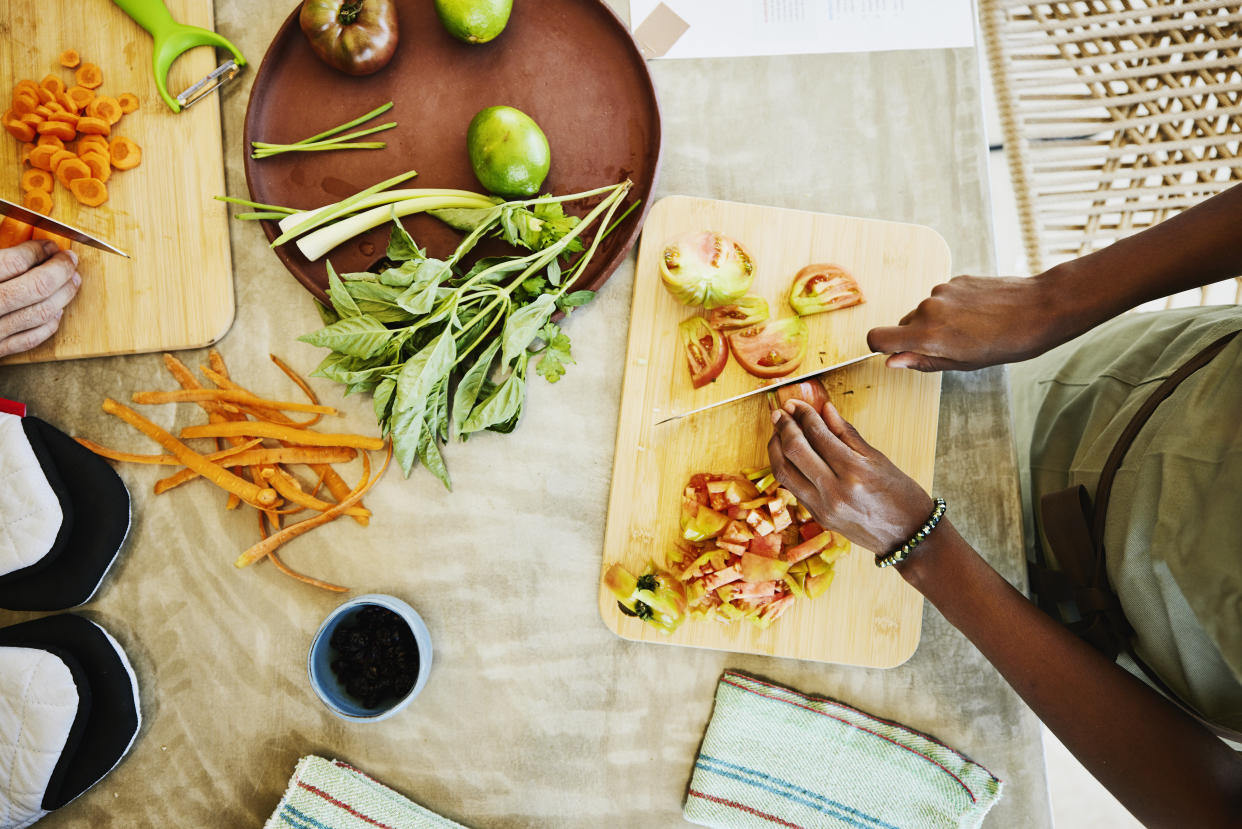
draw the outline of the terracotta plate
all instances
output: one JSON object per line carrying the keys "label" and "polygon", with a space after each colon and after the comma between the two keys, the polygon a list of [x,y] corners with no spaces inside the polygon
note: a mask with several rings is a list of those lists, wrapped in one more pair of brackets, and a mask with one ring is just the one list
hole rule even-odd
{"label": "terracotta plate", "polygon": [[[623,23],[599,0],[517,0],[507,29],[490,44],[471,46],[455,41],[439,23],[430,0],[397,0],[401,42],[391,63],[377,74],[357,79],[330,68],[315,57],[299,27],[297,6],[276,35],[254,81],[245,123],[244,141],[293,142],[356,117],[390,99],[396,106],[374,123],[395,120],[399,126],[375,137],[388,141],[387,149],[286,154],[256,161],[247,154],[245,171],[253,201],[308,209],[339,200],[372,184],[413,168],[420,173],[406,187],[443,187],[482,191],[470,168],[465,145],[466,130],[474,114],[489,105],[511,105],[527,113],[541,125],[552,147],[552,167],[543,191],[561,194],[583,191],[629,178],[635,183],[630,197],[644,202],[601,246],[591,267],[580,277],[580,287],[596,289],[609,277],[636,240],[648,206],[659,161],[661,136],[658,106],[647,67]],[[383,226],[339,246],[327,256],[339,272],[366,270],[382,255],[389,230]],[[454,250],[460,235],[429,216],[413,216],[403,220],[415,240],[441,258]],[[326,300],[325,260],[310,262],[291,243],[275,251],[293,275],[318,298]],[[275,222],[262,222],[269,240],[277,236]]]}

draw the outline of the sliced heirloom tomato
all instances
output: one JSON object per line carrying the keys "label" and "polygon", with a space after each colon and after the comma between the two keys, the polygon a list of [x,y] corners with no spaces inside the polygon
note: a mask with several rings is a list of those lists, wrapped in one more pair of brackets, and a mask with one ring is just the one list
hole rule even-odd
{"label": "sliced heirloom tomato", "polygon": [[800,317],[843,308],[862,303],[864,298],[856,280],[839,266],[828,264],[813,264],[805,267],[796,275],[789,299],[790,305]]}
{"label": "sliced heirloom tomato", "polygon": [[782,386],[775,391],[778,406],[782,407],[791,400],[801,400],[807,403],[818,412],[822,412],[823,405],[828,401],[828,396],[821,381],[816,378]]}
{"label": "sliced heirloom tomato", "polygon": [[708,314],[708,323],[714,328],[721,331],[741,329],[756,325],[767,320],[770,315],[768,303],[764,298],[751,295],[743,297],[733,304],[711,309]]}
{"label": "sliced heirloom tomato", "polygon": [[684,348],[693,386],[698,389],[715,380],[725,367],[728,357],[728,349],[720,332],[710,326],[702,316],[694,316],[682,322],[678,327]]}
{"label": "sliced heirloom tomato", "polygon": [[761,378],[771,378],[785,376],[797,369],[807,354],[809,334],[806,323],[799,317],[789,317],[770,321],[728,334],[729,344],[735,358],[748,373]]}

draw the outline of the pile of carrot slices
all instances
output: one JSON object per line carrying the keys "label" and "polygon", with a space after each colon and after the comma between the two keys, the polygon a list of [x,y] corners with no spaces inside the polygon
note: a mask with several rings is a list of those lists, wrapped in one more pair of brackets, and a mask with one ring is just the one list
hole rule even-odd
{"label": "pile of carrot slices", "polygon": [[[19,80],[13,90],[10,108],[0,115],[0,125],[21,144],[20,154],[22,202],[27,209],[50,216],[53,209],[55,185],[59,182],[82,206],[97,207],[108,200],[107,183],[113,170],[130,170],[141,162],[141,147],[130,138],[113,134],[124,115],[138,110],[139,102],[135,94],[127,92],[114,97],[99,93],[104,78],[98,65],[82,61],[77,51],[70,49],[60,55],[60,66],[74,70],[71,86],[55,74],[49,74],[38,82],[28,79]],[[9,247],[31,238],[49,238],[67,249],[68,240],[8,217],[0,225],[0,247]]]}
{"label": "pile of carrot slices", "polygon": [[[273,354],[270,359],[304,392],[309,403],[272,400],[256,394],[234,382],[220,353],[211,350],[208,364],[199,368],[208,383],[201,383],[186,365],[170,354],[163,355],[166,367],[181,388],[177,390],[134,392],[134,404],[194,403],[207,414],[207,424],[184,427],[176,437],[130,407],[110,398],[105,400],[102,408],[157,442],[167,454],[138,454],[112,449],[83,438],[75,438],[84,447],[109,460],[183,467],[154,484],[157,496],[201,477],[228,493],[226,509],[234,509],[243,503],[256,509],[261,539],[237,558],[233,564],[241,569],[268,557],[280,572],[314,587],[344,593],[348,588],[305,575],[287,566],[275,551],[286,542],[346,514],[365,527],[371,514],[362,503],[362,497],[384,473],[393,454],[390,442],[384,463],[373,477],[369,452],[386,448],[382,438],[351,434],[332,434],[311,429],[323,416],[338,414],[334,408],[321,405],[309,383]],[[363,469],[360,482],[351,488],[332,465],[354,460],[361,453]],[[200,439],[214,440],[216,451],[200,452],[182,441]],[[303,466],[314,482],[305,484],[295,472]],[[286,518],[306,512],[311,516],[286,525]],[[310,415],[297,421],[286,413]]]}

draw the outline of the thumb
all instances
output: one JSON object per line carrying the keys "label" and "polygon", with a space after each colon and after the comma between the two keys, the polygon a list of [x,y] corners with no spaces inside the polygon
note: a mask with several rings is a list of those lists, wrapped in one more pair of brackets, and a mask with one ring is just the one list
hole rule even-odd
{"label": "thumb", "polygon": [[947,358],[923,354],[913,351],[902,351],[887,357],[886,366],[890,368],[909,369],[924,372],[934,372],[952,370],[969,370],[971,366],[963,362]]}

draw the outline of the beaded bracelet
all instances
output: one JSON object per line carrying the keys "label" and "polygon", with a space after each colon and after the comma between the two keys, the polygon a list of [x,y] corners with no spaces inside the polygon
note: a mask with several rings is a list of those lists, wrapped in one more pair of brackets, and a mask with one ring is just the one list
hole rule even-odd
{"label": "beaded bracelet", "polygon": [[935,497],[934,502],[934,508],[929,518],[915,533],[911,538],[894,551],[875,559],[876,566],[880,568],[886,568],[906,560],[910,554],[937,526],[947,510],[947,505],[943,498]]}

